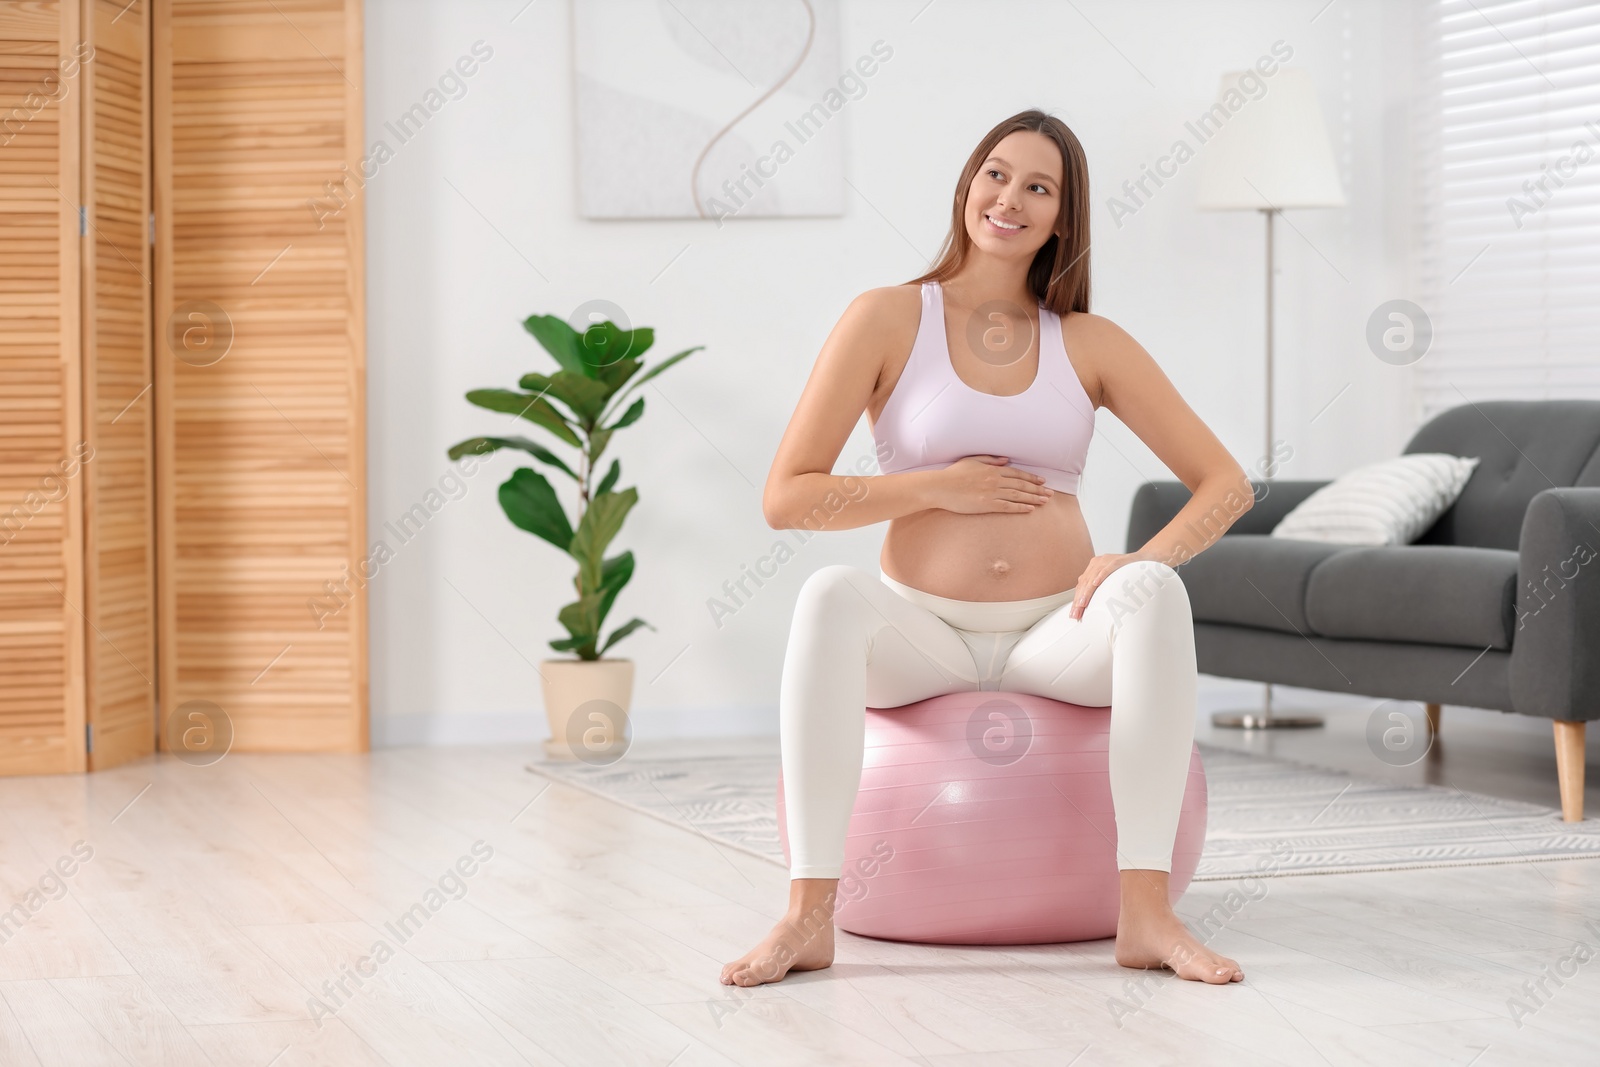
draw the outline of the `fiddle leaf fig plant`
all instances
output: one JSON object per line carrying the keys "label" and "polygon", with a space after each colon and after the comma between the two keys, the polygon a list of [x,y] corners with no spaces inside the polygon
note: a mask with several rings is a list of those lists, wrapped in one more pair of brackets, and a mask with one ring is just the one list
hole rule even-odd
{"label": "fiddle leaf fig plant", "polygon": [[556,315],[532,315],[522,325],[557,362],[554,374],[528,373],[519,380],[517,390],[490,388],[467,391],[466,399],[477,406],[519,417],[579,452],[571,465],[545,446],[524,436],[484,436],[465,439],[447,450],[451,459],[509,449],[521,451],[576,482],[578,501],[576,522],[571,521],[550,480],[530,467],[520,467],[498,488],[499,501],[510,522],[558,547],[577,563],[576,600],[561,607],[557,618],[570,636],[548,643],[553,650],[574,652],[580,660],[597,660],[617,642],[648,623],[637,617],[618,627],[600,644],[600,631],[616,597],[633,576],[634,558],[631,550],[606,558],[605,551],[639,497],[636,487],[616,491],[621,465],[615,458],[597,485],[590,484],[613,434],[639,420],[646,406],[642,395],[623,407],[633,391],[704,346],[686,349],[645,370],[641,357],[655,343],[651,327],[624,329],[610,321],[596,322],[580,333]]}

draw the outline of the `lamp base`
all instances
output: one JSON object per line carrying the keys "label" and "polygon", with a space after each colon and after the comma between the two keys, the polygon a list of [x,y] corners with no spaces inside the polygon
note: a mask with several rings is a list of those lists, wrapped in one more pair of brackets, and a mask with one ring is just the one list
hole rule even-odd
{"label": "lamp base", "polygon": [[1273,690],[1271,682],[1264,686],[1262,707],[1255,711],[1233,712],[1220,712],[1212,715],[1211,720],[1214,727],[1254,730],[1291,729],[1322,727],[1325,719],[1317,715],[1275,715],[1273,711]]}
{"label": "lamp base", "polygon": [[1215,727],[1232,728],[1251,730],[1286,729],[1320,727],[1324,725],[1323,717],[1312,715],[1302,715],[1280,716],[1258,712],[1244,712],[1240,713],[1215,713],[1210,720]]}

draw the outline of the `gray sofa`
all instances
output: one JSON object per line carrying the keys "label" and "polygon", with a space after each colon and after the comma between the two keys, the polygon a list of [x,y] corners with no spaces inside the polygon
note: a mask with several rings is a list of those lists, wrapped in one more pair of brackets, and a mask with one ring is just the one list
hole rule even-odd
{"label": "gray sofa", "polygon": [[[1401,546],[1349,546],[1271,538],[1269,532],[1285,514],[1326,481],[1256,481],[1257,502],[1212,546],[1178,567],[1193,608],[1199,670],[1207,674],[1374,697],[1424,702],[1436,730],[1440,704],[1451,703],[1553,719],[1563,819],[1582,819],[1585,723],[1600,716],[1600,401],[1486,401],[1446,410],[1420,428],[1404,450],[1481,457],[1459,500],[1415,542]],[[1191,493],[1179,482],[1150,482],[1136,492],[1128,526],[1128,552],[1142,546],[1188,502]]]}

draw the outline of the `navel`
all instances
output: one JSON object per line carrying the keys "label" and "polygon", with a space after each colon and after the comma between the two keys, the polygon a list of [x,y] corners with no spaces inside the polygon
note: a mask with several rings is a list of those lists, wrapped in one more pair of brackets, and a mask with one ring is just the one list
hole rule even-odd
{"label": "navel", "polygon": [[991,563],[989,567],[989,572],[992,577],[999,578],[1004,577],[1010,572],[1011,568],[1009,563],[1003,559],[996,558]]}

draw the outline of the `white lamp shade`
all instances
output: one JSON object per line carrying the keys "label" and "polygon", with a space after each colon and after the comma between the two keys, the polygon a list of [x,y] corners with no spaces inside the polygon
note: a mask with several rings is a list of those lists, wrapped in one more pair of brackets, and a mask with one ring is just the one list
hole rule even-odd
{"label": "white lamp shade", "polygon": [[1314,86],[1306,69],[1286,66],[1265,77],[1256,70],[1228,72],[1221,77],[1216,105],[1191,125],[1208,138],[1201,147],[1198,207],[1203,210],[1333,207],[1346,203]]}

